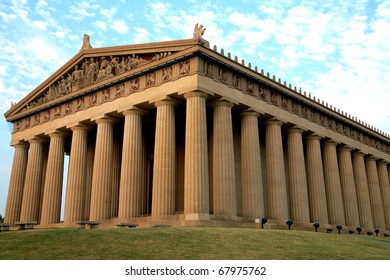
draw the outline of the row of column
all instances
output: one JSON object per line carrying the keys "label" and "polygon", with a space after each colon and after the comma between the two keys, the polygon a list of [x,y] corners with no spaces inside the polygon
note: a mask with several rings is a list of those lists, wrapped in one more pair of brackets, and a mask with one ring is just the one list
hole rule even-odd
{"label": "row of column", "polygon": [[[281,222],[288,218],[304,223],[315,222],[385,229],[390,227],[390,187],[387,163],[357,152],[352,153],[352,149],[329,140],[321,144],[321,137],[312,133],[306,139],[306,146],[303,145],[303,130],[297,127],[287,128],[287,164],[283,151],[282,122],[276,119],[266,120],[265,141],[266,183],[262,182],[260,147],[258,121],[259,113],[250,110],[241,113],[242,215],[249,218],[265,217],[265,198],[267,202],[268,217]],[[120,178],[117,190],[111,186],[115,167],[112,157],[119,152],[114,145],[113,125],[117,120],[107,116],[96,120],[97,126],[96,146],[94,151],[88,148],[88,126],[81,124],[72,127],[72,143],[69,166],[64,222],[69,223],[84,219],[88,215],[90,220],[105,220],[117,214],[120,219],[139,217],[142,213],[142,202],[146,192],[142,189],[144,147],[142,141],[142,110],[136,108],[123,112],[125,118]],[[44,162],[43,139],[35,138],[29,140],[30,145],[28,157],[28,145],[16,144],[7,205],[6,222],[41,220],[41,224],[58,223],[60,218],[65,134],[57,131],[50,134],[50,145],[47,163]],[[209,215],[209,178],[206,107],[207,93],[192,92],[185,95],[187,104],[186,111],[184,195],[184,213],[187,219],[199,219],[200,215]],[[211,103],[214,109],[213,126],[213,214],[220,216],[237,216],[236,186],[232,114],[233,103],[222,99]],[[175,101],[167,99],[154,104],[157,108],[152,203],[152,216],[175,215],[176,160]],[[263,185],[266,186],[267,197],[263,198]],[[113,197],[120,197],[114,206]],[[42,199],[42,210],[39,214],[39,204]],[[45,180],[42,194],[41,189],[43,177]]]}

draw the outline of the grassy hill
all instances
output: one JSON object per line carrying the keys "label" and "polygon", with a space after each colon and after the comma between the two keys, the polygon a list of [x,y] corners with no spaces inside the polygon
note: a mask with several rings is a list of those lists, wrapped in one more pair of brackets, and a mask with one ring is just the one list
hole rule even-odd
{"label": "grassy hill", "polygon": [[382,259],[390,260],[390,238],[372,236],[346,235],[331,234],[300,231],[243,229],[227,228],[191,228],[183,227],[177,228],[171,227],[167,228],[106,229],[88,230],[64,229],[0,232],[0,259],[34,259],[38,260],[59,259],[67,260],[96,259],[109,259],[113,260],[126,259],[162,259],[166,260],[177,259],[189,260],[194,259],[261,259],[294,260],[311,259],[324,260],[333,259],[338,260],[373,259],[378,260]]}

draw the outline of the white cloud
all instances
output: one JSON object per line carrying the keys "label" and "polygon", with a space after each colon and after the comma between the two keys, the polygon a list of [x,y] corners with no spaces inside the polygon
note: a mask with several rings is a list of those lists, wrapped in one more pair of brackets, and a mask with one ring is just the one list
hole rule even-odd
{"label": "white cloud", "polygon": [[95,10],[99,8],[99,5],[95,4],[91,4],[88,2],[85,1],[81,2],[76,2],[77,4],[72,3],[69,9],[72,18],[78,21],[80,21],[85,18],[88,17],[94,17],[95,15]]}
{"label": "white cloud", "polygon": [[119,33],[123,34],[127,33],[129,29],[124,20],[116,20],[112,22],[111,27],[114,30]]}
{"label": "white cloud", "polygon": [[134,41],[134,42],[138,44],[139,43],[144,43],[149,41],[149,37],[148,35],[149,33],[147,29],[143,28],[135,28]]}
{"label": "white cloud", "polygon": [[108,9],[104,9],[100,10],[100,14],[102,14],[106,19],[111,20],[114,15],[116,14],[117,10],[116,8],[110,8]]}
{"label": "white cloud", "polygon": [[4,13],[2,10],[0,13],[1,19],[2,17],[4,21],[7,22],[11,20],[13,20],[17,18],[17,15],[15,14],[10,14]]}
{"label": "white cloud", "polygon": [[35,27],[39,30],[41,31],[45,31],[47,28],[47,22],[41,21],[34,21],[33,20],[32,25]]}
{"label": "white cloud", "polygon": [[108,29],[107,28],[106,22],[102,21],[97,21],[96,24],[97,25],[99,29],[104,30]]}

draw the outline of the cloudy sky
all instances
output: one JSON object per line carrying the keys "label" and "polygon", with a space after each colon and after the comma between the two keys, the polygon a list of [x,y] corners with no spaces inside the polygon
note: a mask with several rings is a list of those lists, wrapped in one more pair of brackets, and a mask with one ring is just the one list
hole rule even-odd
{"label": "cloudy sky", "polygon": [[[92,47],[99,47],[191,38],[194,26],[198,22],[203,24],[207,29],[204,36],[211,44],[230,52],[255,66],[314,95],[385,132],[390,134],[390,0],[337,0],[305,1],[284,0],[198,1],[194,0],[172,1],[149,0],[124,1],[69,1],[57,0],[49,1],[5,0],[0,2],[0,115],[9,109],[11,102],[20,100],[79,51],[84,33],[91,35]],[[10,129],[4,118],[0,116],[0,214],[4,215],[6,199],[14,149],[10,147]]]}

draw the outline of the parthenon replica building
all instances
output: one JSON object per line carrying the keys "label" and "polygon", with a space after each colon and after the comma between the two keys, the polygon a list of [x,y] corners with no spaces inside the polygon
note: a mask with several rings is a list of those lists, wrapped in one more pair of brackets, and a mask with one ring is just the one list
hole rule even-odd
{"label": "parthenon replica building", "polygon": [[[5,114],[7,121],[13,123],[11,146],[15,148],[4,223],[36,222],[39,228],[76,227],[78,221],[98,221],[101,227],[114,227],[120,223],[136,223],[140,226],[148,226],[156,223],[177,226],[231,226],[238,227],[255,226],[255,219],[267,218],[270,228],[286,228],[285,220],[292,219],[294,227],[313,230],[313,223],[320,223],[320,229],[334,228],[341,224],[344,230],[360,228],[367,232],[378,230],[382,233],[390,233],[390,186],[389,182],[390,144],[389,135],[266,73],[210,45],[203,37],[204,27],[197,25],[192,39],[111,47],[93,48],[87,35],[79,52],[63,66],[24,98],[13,106]],[[70,155],[66,184],[63,189],[65,155]],[[65,192],[65,205],[61,205],[62,192]],[[61,222],[61,208],[65,214]]]}

